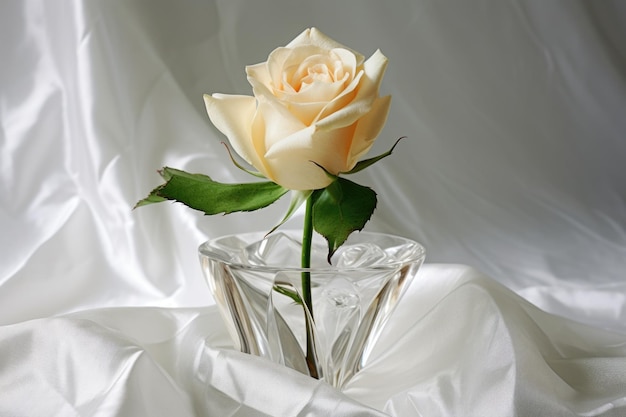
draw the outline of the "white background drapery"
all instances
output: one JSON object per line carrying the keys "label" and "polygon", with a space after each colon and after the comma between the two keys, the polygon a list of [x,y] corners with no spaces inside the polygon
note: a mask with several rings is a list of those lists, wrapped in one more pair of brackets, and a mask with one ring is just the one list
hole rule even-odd
{"label": "white background drapery", "polygon": [[[362,402],[392,415],[502,415],[534,415],[533,403],[557,415],[623,415],[625,406],[626,254],[626,4],[618,1],[399,1],[394,3],[375,1],[197,0],[66,1],[6,0],[0,6],[0,325],[0,387],[14,386],[10,394],[0,394],[1,415],[42,415],[23,393],[39,392],[43,409],[57,403],[50,392],[57,391],[66,407],[51,412],[64,415],[157,415],[165,412],[154,391],[190,415],[221,403],[233,415],[259,415],[258,407],[232,392],[245,393],[252,382],[233,376],[240,386],[216,388],[218,379],[185,384],[185,378],[205,366],[253,367],[261,379],[278,371],[219,347],[228,346],[197,262],[196,247],[209,236],[270,228],[281,218],[287,200],[259,212],[207,218],[178,205],[162,204],[131,211],[134,203],[161,182],[156,170],[165,165],[207,174],[224,182],[249,180],[233,168],[203,108],[202,93],[250,94],[243,67],[265,60],[267,54],[311,25],[367,56],[380,48],[390,60],[382,91],[393,96],[390,117],[372,153],[386,151],[399,136],[406,136],[392,156],[359,175],[359,182],[377,190],[380,204],[367,228],[415,238],[426,246],[428,263],[398,313],[397,332],[407,327],[407,342],[396,346],[396,359],[415,353],[440,359],[405,366],[401,380],[374,396],[373,382],[389,377],[394,366],[386,353],[343,395],[305,380],[293,397],[304,415],[340,407],[359,413]],[[87,393],[76,388],[95,375],[102,379]],[[175,369],[185,346],[195,346],[186,363]],[[81,355],[80,343],[88,343],[100,356]],[[263,414],[280,415],[280,405],[269,402]],[[96,401],[113,386],[120,391],[100,404]],[[314,391],[323,401],[306,403]],[[491,352],[491,363],[479,352]],[[552,392],[536,388],[556,386]]]}

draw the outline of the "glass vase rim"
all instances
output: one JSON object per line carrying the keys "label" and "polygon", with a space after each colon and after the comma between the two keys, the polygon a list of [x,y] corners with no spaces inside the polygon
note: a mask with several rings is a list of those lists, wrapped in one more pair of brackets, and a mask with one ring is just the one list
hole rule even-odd
{"label": "glass vase rim", "polygon": [[[366,236],[383,236],[414,245],[414,253],[405,259],[400,259],[392,262],[370,266],[358,266],[354,267],[346,266],[341,267],[330,264],[323,266],[316,266],[305,268],[294,266],[264,265],[251,264],[219,256],[209,245],[217,240],[230,238],[240,236],[251,236],[255,235],[261,237],[261,240],[268,236],[266,232],[254,231],[252,232],[242,232],[225,234],[208,239],[201,243],[198,248],[198,252],[200,255],[219,262],[228,266],[244,270],[255,270],[269,272],[276,272],[280,271],[297,272],[334,273],[340,272],[357,271],[383,271],[396,269],[404,265],[423,261],[426,255],[424,246],[416,240],[395,234],[383,232],[359,231],[357,235]],[[297,229],[286,229],[277,231],[273,233],[301,234],[301,231]]]}

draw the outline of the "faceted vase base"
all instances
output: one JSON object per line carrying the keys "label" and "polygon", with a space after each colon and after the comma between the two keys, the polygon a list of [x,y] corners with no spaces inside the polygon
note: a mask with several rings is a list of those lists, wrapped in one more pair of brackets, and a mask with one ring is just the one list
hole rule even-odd
{"label": "faceted vase base", "polygon": [[[340,389],[365,365],[387,319],[424,259],[424,248],[414,241],[391,235],[361,232],[352,234],[348,240],[335,254],[330,265],[326,261],[326,242],[316,235],[312,253],[312,267],[306,270],[299,267],[301,247],[299,232],[274,232],[266,240],[263,233],[249,233],[220,237],[206,242],[199,247],[200,259],[205,276],[237,348],[243,352],[261,356],[309,375],[313,375]],[[301,278],[305,272],[310,273],[313,306],[310,311],[302,302]]]}

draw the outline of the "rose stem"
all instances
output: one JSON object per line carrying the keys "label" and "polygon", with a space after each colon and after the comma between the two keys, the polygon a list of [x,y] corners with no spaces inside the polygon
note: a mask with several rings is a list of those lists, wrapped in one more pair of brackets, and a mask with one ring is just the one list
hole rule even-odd
{"label": "rose stem", "polygon": [[[304,219],[302,245],[301,262],[301,267],[304,269],[301,274],[302,291],[305,308],[308,309],[311,320],[313,320],[313,308],[311,290],[310,273],[313,227],[312,215],[313,197],[309,196],[306,202],[306,206]],[[306,360],[310,375],[319,380],[313,342],[311,336],[311,324],[305,315],[306,333]]]}

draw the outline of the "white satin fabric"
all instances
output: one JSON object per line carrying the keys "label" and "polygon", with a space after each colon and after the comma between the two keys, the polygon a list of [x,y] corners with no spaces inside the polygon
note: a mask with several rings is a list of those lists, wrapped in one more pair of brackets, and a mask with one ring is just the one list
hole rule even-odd
{"label": "white satin fabric", "polygon": [[[88,1],[4,0],[0,8],[0,416],[250,415],[533,416],[626,416],[626,158],[626,5],[619,1],[496,1],[448,2],[425,0],[386,2],[341,1],[139,0]],[[418,239],[426,247],[428,260],[401,304],[372,361],[343,393],[260,360],[232,351],[198,266],[196,247],[212,235],[271,228],[283,215],[287,200],[257,213],[205,217],[178,205],[162,204],[131,211],[133,204],[161,181],[155,171],[164,165],[208,174],[221,181],[248,181],[249,177],[233,168],[203,108],[202,93],[250,93],[243,66],[263,61],[269,52],[312,25],[368,56],[378,47],[390,58],[381,93],[393,95],[390,117],[372,153],[385,152],[398,137],[407,135],[394,154],[355,178],[379,192],[379,205],[368,228]],[[300,217],[287,226],[299,227]]]}
{"label": "white satin fabric", "polygon": [[15,416],[244,416],[576,416],[623,416],[626,412],[626,345],[623,335],[591,327],[545,313],[490,279],[467,267],[451,265],[426,265],[416,278],[385,331],[369,365],[340,393],[327,385],[274,364],[233,350],[215,306],[191,309],[127,308],[94,309],[64,316],[34,320],[3,327],[0,331],[0,387],[0,415]]}

